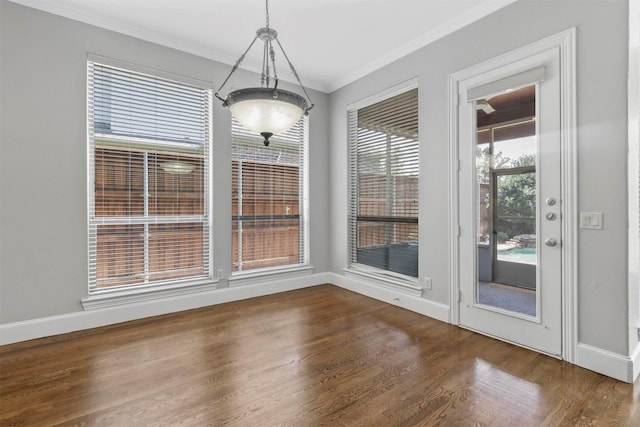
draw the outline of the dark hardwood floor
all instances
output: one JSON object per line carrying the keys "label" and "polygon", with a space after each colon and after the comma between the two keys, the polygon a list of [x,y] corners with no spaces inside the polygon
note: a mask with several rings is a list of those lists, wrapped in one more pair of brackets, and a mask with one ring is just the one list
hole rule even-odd
{"label": "dark hardwood floor", "polygon": [[436,425],[447,426],[613,426],[640,425],[640,383],[626,384],[558,360],[502,342],[325,284],[312,288],[152,318],[0,347],[0,426],[81,425],[146,426],[166,425],[297,426],[331,425],[390,426]]}

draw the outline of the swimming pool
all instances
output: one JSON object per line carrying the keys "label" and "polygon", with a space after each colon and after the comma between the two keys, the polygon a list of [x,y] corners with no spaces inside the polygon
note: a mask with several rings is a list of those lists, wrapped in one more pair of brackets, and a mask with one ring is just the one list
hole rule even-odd
{"label": "swimming pool", "polygon": [[512,249],[497,250],[497,256],[498,260],[503,261],[531,264],[535,265],[537,262],[537,257],[536,248],[510,248]]}

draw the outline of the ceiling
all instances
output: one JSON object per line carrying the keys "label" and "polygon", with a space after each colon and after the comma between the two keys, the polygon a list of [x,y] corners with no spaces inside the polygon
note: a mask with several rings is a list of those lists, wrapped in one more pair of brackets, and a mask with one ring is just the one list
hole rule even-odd
{"label": "ceiling", "polygon": [[[278,31],[279,39],[305,85],[326,92],[335,90],[411,52],[511,3],[516,0],[269,0],[270,26]],[[265,0],[11,0],[14,2],[188,52],[228,64],[233,64],[254,38],[256,29],[265,26]],[[262,50],[260,45],[255,45],[242,63],[242,67],[256,72],[261,69]],[[281,53],[276,50],[276,62],[280,79],[294,81]]]}
{"label": "ceiling", "polygon": [[496,95],[487,100],[494,111],[487,113],[481,109],[477,109],[477,124],[478,128],[511,122],[511,121],[526,119],[536,116],[536,85],[531,85],[516,90]]}

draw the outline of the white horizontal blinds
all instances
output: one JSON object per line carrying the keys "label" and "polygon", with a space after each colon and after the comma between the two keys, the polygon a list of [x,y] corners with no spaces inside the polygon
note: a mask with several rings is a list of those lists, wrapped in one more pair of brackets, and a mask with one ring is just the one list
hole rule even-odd
{"label": "white horizontal blinds", "polygon": [[232,260],[234,272],[302,264],[306,262],[304,219],[304,163],[307,135],[307,120],[304,116],[293,128],[281,134],[271,137],[269,147],[264,146],[262,137],[243,128],[236,120],[232,118]]}
{"label": "white horizontal blinds", "polygon": [[147,75],[94,63],[94,86],[95,90],[94,105],[95,132],[107,135],[144,138],[160,141],[172,141],[191,144],[203,144],[206,138],[206,129],[203,125],[203,89]]}
{"label": "white horizontal blinds", "polygon": [[89,61],[89,144],[90,202],[89,211],[90,291],[154,284],[210,277],[209,162],[211,91],[207,89]]}
{"label": "white horizontal blinds", "polygon": [[408,91],[349,113],[351,207],[350,212],[350,250],[351,262],[417,277],[418,207],[418,149],[418,89]]}

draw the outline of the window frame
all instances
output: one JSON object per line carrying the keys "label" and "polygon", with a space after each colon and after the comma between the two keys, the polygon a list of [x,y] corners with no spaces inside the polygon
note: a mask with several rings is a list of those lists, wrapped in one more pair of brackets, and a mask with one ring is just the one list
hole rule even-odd
{"label": "window frame", "polygon": [[[291,277],[311,272],[309,242],[309,153],[309,116],[303,115],[298,123],[300,135],[298,153],[298,215],[298,258],[299,262],[237,270],[234,267],[234,245],[232,244],[231,253],[232,267],[229,279],[230,286],[254,283],[262,277],[275,275],[282,278]],[[233,163],[237,161],[234,154],[234,139],[251,139],[253,143],[261,149],[268,150],[273,150],[274,145],[278,144],[280,138],[292,130],[284,132],[280,135],[274,135],[269,146],[265,148],[262,142],[264,138],[245,129],[232,116],[231,121],[231,162],[233,171]],[[232,213],[232,243],[234,242],[233,228],[239,219],[233,219],[240,216]],[[240,259],[241,245],[237,243],[238,259]],[[239,198],[236,203],[242,203],[243,198]],[[232,194],[234,183],[232,178]],[[271,215],[277,217],[280,215]],[[238,179],[242,182],[242,178]]]}
{"label": "window frame", "polygon": [[[137,302],[147,299],[201,291],[205,289],[215,289],[217,282],[213,275],[213,254],[214,230],[213,223],[212,124],[212,102],[213,86],[211,82],[207,82],[93,54],[88,54],[87,59],[87,186],[88,274],[88,297],[81,300],[84,309],[101,308],[108,306]],[[158,147],[167,147],[179,154],[178,145],[169,141],[142,137],[110,135],[97,131],[95,112],[95,90],[93,86],[95,77],[95,65],[147,76],[163,81],[196,88],[205,96],[203,116],[205,120],[201,148],[191,147],[192,152],[202,151],[202,214],[192,214],[150,215],[146,208],[143,217],[127,215],[120,217],[96,216],[95,208],[96,194],[96,167],[95,151],[101,147],[122,146],[124,152],[140,151],[143,155],[145,171],[152,155],[158,156]],[[155,280],[147,283],[134,283],[102,288],[97,287],[97,231],[99,225],[118,224],[144,224],[145,228],[151,225],[160,224],[202,223],[202,229],[202,267],[203,273],[189,277],[181,277]],[[145,172],[143,179],[143,197],[146,207],[151,197],[148,193],[148,188],[151,177]],[[145,265],[147,254],[151,249],[145,248]],[[185,153],[191,150],[185,147]],[[145,237],[145,244],[149,244]]]}
{"label": "window frame", "polygon": [[[347,106],[347,153],[348,175],[347,193],[348,197],[347,216],[347,262],[346,273],[365,278],[383,286],[389,286],[393,289],[400,287],[413,294],[421,295],[423,290],[419,285],[420,269],[419,256],[417,260],[417,275],[413,276],[357,262],[358,221],[357,164],[357,159],[354,155],[358,148],[353,146],[357,138],[357,111],[413,90],[418,90],[418,80],[415,78],[399,84]],[[410,223],[416,223],[418,227],[418,235],[417,244],[418,250],[420,245],[419,220],[420,214],[418,205],[418,213],[415,220]],[[402,223],[409,222],[405,217],[393,222]],[[418,157],[420,150],[419,135],[416,141],[418,145]],[[418,168],[418,188],[419,184],[419,166]]]}

